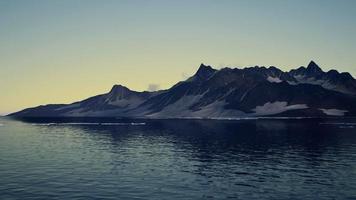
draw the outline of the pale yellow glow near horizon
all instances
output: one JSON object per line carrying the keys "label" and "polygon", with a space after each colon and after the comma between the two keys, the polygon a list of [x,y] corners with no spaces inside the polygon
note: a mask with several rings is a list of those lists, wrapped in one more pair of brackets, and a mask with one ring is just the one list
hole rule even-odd
{"label": "pale yellow glow near horizon", "polygon": [[159,85],[161,89],[166,89],[195,73],[201,63],[218,68],[228,66],[233,67],[256,66],[276,66],[286,71],[306,64],[313,59],[326,71],[333,68],[340,71],[356,75],[356,59],[354,55],[356,51],[356,24],[355,15],[356,1],[339,2],[335,1],[281,1],[277,0],[265,1],[254,0],[220,1],[95,1],[66,0],[56,1],[26,1],[13,0],[0,2],[0,115],[39,105],[57,103],[69,103],[82,100],[95,95],[108,92],[114,84],[124,85],[133,90],[140,91],[146,90],[149,84]]}
{"label": "pale yellow glow near horizon", "polygon": [[[10,84],[12,80],[14,83],[8,85],[9,87],[3,90],[2,97],[0,101],[2,106],[7,108],[2,112],[5,114],[20,110],[29,107],[57,103],[70,103],[82,100],[89,97],[109,92],[112,86],[116,84],[124,85],[132,90],[139,91],[147,90],[149,84],[158,84],[160,89],[165,89],[169,88],[178,82],[188,77],[193,75],[201,63],[209,64],[209,63],[196,61],[194,65],[187,63],[180,67],[173,63],[158,63],[151,66],[149,65],[142,67],[139,63],[130,67],[117,67],[106,63],[106,67],[97,67],[91,66],[98,64],[86,62],[84,68],[76,67],[62,71],[58,71],[51,69],[45,69],[35,72],[30,77],[28,73],[20,73],[16,79],[7,80]],[[211,66],[218,69],[226,65],[216,64]],[[250,64],[237,65],[238,66],[255,66]],[[280,67],[286,71],[290,69],[287,67]],[[233,67],[231,64],[227,66]],[[4,84],[0,87],[4,88]]]}

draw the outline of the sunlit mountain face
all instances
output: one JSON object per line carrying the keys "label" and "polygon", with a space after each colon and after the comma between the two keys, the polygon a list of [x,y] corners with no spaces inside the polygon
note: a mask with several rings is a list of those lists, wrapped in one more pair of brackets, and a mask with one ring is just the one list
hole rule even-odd
{"label": "sunlit mountain face", "polygon": [[302,67],[285,72],[273,66],[269,67],[223,68],[219,70],[202,64],[194,75],[189,78],[174,85],[170,89],[152,92],[137,92],[121,85],[115,85],[108,93],[92,97],[72,104],[48,105],[30,108],[10,115],[16,117],[97,117],[150,118],[214,118],[219,119],[249,117],[327,117],[356,116],[356,80],[348,73],[340,73],[335,70],[325,72],[312,60],[306,67]]}

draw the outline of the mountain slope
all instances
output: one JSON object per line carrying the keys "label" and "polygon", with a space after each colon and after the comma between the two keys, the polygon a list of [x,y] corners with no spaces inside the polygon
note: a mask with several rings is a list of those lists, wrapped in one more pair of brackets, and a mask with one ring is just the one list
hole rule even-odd
{"label": "mountain slope", "polygon": [[301,67],[295,70],[292,70],[288,73],[298,81],[295,83],[303,83],[310,84],[319,85],[327,89],[337,91],[348,94],[356,94],[356,83],[354,78],[348,73],[340,73],[335,70],[331,70],[327,72],[323,72],[322,70],[315,62],[311,61],[307,67]]}
{"label": "mountain slope", "polygon": [[356,81],[349,73],[340,73],[335,70],[323,72],[313,60],[308,66],[285,72],[275,67],[249,67],[241,69],[235,68],[225,68],[218,70],[202,64],[194,75],[186,80],[178,83],[167,90],[155,92],[137,92],[120,85],[115,85],[109,93],[92,97],[82,101],[67,105],[49,105],[26,109],[10,115],[16,117],[51,117],[72,116],[76,117],[107,116],[142,118],[230,118],[264,116],[322,117],[327,116],[356,116]]}
{"label": "mountain slope", "polygon": [[48,105],[31,108],[9,115],[12,116],[35,117],[47,117],[68,116],[75,117],[98,116],[105,116],[124,115],[129,110],[135,108],[143,102],[159,93],[160,92],[140,92],[132,91],[126,87],[119,85],[114,85],[109,93],[104,94],[95,96],[81,101],[66,105],[67,104],[53,105]]}

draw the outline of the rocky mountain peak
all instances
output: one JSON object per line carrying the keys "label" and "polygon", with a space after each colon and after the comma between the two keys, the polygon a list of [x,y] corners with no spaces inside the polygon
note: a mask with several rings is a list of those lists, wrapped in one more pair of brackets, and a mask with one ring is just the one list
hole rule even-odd
{"label": "rocky mountain peak", "polygon": [[134,92],[132,91],[126,87],[121,85],[114,85],[110,91],[109,94],[111,97],[120,98],[126,98],[124,97],[128,96]]}
{"label": "rocky mountain peak", "polygon": [[310,61],[310,62],[307,67],[306,70],[311,73],[315,74],[316,73],[321,73],[323,72],[321,68],[313,61]]}
{"label": "rocky mountain peak", "polygon": [[197,77],[203,79],[209,78],[216,70],[214,69],[210,66],[205,65],[202,63],[199,68],[195,75]]}

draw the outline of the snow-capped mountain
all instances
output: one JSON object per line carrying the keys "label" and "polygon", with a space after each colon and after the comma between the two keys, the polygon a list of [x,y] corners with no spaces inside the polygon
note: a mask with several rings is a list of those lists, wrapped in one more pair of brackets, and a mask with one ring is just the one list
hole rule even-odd
{"label": "snow-capped mountain", "polygon": [[194,75],[186,80],[178,83],[169,89],[155,92],[137,92],[120,85],[115,85],[109,93],[95,96],[85,100],[66,105],[48,105],[31,108],[12,114],[10,116],[21,117],[109,117],[154,118],[232,118],[264,116],[309,117],[340,116],[356,116],[356,80],[348,73],[340,73],[334,70],[324,73],[315,62],[311,61],[308,66],[285,72],[275,67],[267,67],[225,68],[218,70],[202,64]]}

